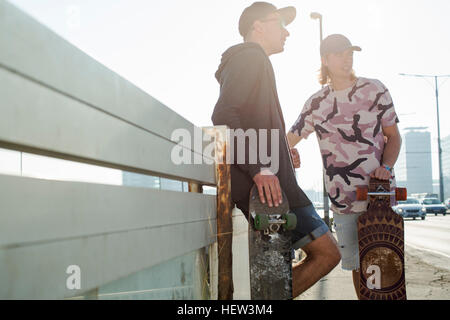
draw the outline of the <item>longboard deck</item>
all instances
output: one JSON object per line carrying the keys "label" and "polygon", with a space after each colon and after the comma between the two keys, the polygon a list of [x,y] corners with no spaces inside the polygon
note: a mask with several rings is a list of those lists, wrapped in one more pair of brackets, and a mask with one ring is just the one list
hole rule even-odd
{"label": "longboard deck", "polygon": [[[369,206],[367,212],[361,215],[358,219],[358,232],[360,263],[360,272],[359,291],[361,300],[406,300],[405,272],[404,267],[404,225],[403,218],[392,210],[389,196],[377,196],[369,195]],[[390,187],[389,181],[383,181],[371,179],[369,185],[368,192],[390,192]]]}
{"label": "longboard deck", "polygon": [[289,212],[289,205],[285,195],[283,192],[283,204],[278,207],[271,208],[260,202],[257,188],[254,186],[251,191],[250,195],[249,210],[249,227],[248,231],[251,298],[253,300],[283,300],[292,299],[292,249],[290,232],[284,230],[281,226],[278,232],[268,234],[263,231],[256,230],[254,226],[254,216],[256,213],[263,214],[283,214]]}

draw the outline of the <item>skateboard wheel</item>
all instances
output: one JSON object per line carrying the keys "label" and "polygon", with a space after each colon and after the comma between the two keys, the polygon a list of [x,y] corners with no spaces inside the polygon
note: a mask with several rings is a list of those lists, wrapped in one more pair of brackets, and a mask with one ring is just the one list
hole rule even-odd
{"label": "skateboard wheel", "polygon": [[362,186],[364,187],[357,187],[356,192],[356,200],[359,201],[363,201],[368,199],[368,187],[366,186]]}
{"label": "skateboard wheel", "polygon": [[269,219],[268,215],[262,215],[258,214],[255,216],[254,223],[255,229],[260,231],[263,230],[267,229],[269,225]]}
{"label": "skateboard wheel", "polygon": [[407,189],[405,188],[396,188],[395,191],[395,196],[397,201],[403,201],[407,200]]}
{"label": "skateboard wheel", "polygon": [[286,222],[283,226],[285,230],[294,230],[297,224],[297,217],[296,215],[292,213],[287,213],[289,214],[284,214],[282,217]]}

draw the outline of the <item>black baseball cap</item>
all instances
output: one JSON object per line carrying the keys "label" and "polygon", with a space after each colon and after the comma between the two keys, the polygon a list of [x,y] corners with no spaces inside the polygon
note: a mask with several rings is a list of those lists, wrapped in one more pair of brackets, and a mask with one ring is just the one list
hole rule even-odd
{"label": "black baseball cap", "polygon": [[332,34],[323,40],[320,47],[320,52],[321,56],[324,56],[331,53],[339,53],[351,48],[354,51],[361,51],[362,49],[358,46],[353,46],[348,38],[340,34]]}
{"label": "black baseball cap", "polygon": [[268,15],[275,12],[279,13],[282,18],[285,25],[289,25],[296,17],[296,9],[292,6],[287,7],[278,9],[272,4],[265,2],[254,2],[253,4],[245,9],[241,15],[239,22],[239,32],[244,38],[250,30],[254,22],[264,18]]}

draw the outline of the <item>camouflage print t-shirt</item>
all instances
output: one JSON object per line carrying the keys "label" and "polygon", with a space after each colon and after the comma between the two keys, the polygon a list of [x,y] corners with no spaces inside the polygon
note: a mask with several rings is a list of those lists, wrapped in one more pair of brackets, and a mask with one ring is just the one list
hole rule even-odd
{"label": "camouflage print t-shirt", "polygon": [[[367,201],[356,201],[356,186],[368,186],[370,175],[381,163],[385,144],[382,128],[392,126],[399,121],[388,89],[379,81],[374,79],[358,78],[354,86],[344,90],[335,91],[329,86],[325,87],[310,98],[306,103],[298,119],[290,130],[293,133],[306,139],[312,132],[316,133],[320,148],[324,167],[324,174],[328,195],[332,204],[331,209],[338,214],[360,213],[367,210]],[[395,181],[391,180],[391,187],[395,187]]]}

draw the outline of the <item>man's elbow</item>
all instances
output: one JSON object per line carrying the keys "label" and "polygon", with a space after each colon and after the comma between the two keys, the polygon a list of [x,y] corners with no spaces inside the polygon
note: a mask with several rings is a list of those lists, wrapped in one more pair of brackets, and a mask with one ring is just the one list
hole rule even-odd
{"label": "man's elbow", "polygon": [[400,147],[402,143],[402,138],[400,133],[398,129],[396,127],[395,130],[387,130],[384,132],[385,138],[385,143],[389,143],[398,144]]}
{"label": "man's elbow", "polygon": [[402,142],[402,139],[400,135],[393,135],[389,136],[385,136],[385,141],[386,143],[390,143],[395,144],[401,146]]}
{"label": "man's elbow", "polygon": [[393,148],[398,152],[400,152],[402,143],[402,139],[400,135],[401,134],[395,134],[389,137],[388,138],[388,144],[392,145],[391,146],[391,148]]}
{"label": "man's elbow", "polygon": [[222,120],[222,116],[221,118],[219,111],[218,113],[216,109],[211,116],[211,120],[214,126],[215,125],[221,125],[222,123],[221,124]]}
{"label": "man's elbow", "polygon": [[212,122],[214,126],[227,126],[230,128],[236,128],[240,127],[239,118],[238,116],[234,115],[234,113],[229,110],[218,110],[216,109],[213,113],[211,117]]}
{"label": "man's elbow", "polygon": [[400,147],[402,143],[402,138],[399,132],[396,132],[392,137],[396,144]]}

